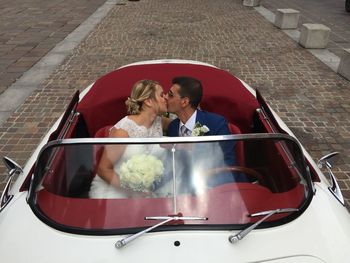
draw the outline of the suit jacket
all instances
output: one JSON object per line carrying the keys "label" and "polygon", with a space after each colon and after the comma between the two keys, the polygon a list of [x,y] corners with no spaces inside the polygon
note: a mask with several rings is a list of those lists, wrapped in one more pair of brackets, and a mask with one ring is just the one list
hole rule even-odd
{"label": "suit jacket", "polygon": [[[205,111],[197,110],[196,123],[198,122],[203,125],[205,125],[209,128],[209,132],[204,135],[226,135],[231,134],[229,130],[227,122],[223,116]],[[173,137],[179,136],[179,130],[180,120],[177,118],[170,123],[167,131],[167,135]]]}
{"label": "suit jacket", "polygon": [[[206,144],[202,144],[201,151],[198,155],[194,153],[191,157],[201,156],[201,160],[197,159],[193,161],[197,166],[200,163],[215,166],[213,167],[207,167],[208,169],[212,168],[216,168],[224,166],[232,166],[236,165],[235,150],[236,143],[229,141],[219,143],[221,150],[217,151],[217,146],[216,151],[212,149],[204,149],[205,145]],[[217,114],[199,110],[197,110],[196,123],[198,122],[202,125],[206,125],[210,130],[204,135],[227,135],[231,134],[226,119],[222,116]],[[220,176],[215,176],[215,180],[211,180],[214,182],[208,183],[213,186],[234,181],[247,181],[244,179],[239,178],[234,180],[231,173],[227,173]],[[179,130],[180,120],[177,118],[170,123],[168,128],[167,135],[173,137],[179,136]],[[217,161],[211,161],[217,157]],[[211,145],[209,143],[208,147]]]}

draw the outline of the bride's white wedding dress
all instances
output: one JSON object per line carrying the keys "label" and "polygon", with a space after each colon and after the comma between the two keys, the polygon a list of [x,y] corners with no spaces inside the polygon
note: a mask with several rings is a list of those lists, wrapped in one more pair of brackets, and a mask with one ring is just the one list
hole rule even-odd
{"label": "bride's white wedding dress", "polygon": [[[147,128],[139,125],[130,119],[127,116],[122,119],[116,124],[113,126],[116,128],[125,130],[128,134],[130,138],[162,137],[163,135],[161,121],[161,117],[157,117],[151,127]],[[164,154],[164,149],[156,144],[150,144],[146,145],[128,145],[125,150],[122,156],[116,163],[113,168],[118,175],[120,170],[120,166],[129,159],[136,154],[144,153],[153,155],[159,158]],[[125,194],[120,191],[103,180],[100,176],[96,175],[91,183],[91,187],[89,193],[89,198],[126,198]]]}

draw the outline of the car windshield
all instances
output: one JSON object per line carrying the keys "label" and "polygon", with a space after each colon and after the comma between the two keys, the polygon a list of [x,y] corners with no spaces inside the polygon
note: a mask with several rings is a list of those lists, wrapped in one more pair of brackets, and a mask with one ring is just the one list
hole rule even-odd
{"label": "car windshield", "polygon": [[310,181],[302,152],[297,142],[288,135],[252,134],[240,135],[183,138],[131,139],[72,139],[50,142],[42,151],[39,156],[29,195],[29,203],[40,219],[50,225],[63,231],[83,233],[134,233],[142,229],[156,224],[157,217],[162,218],[171,216],[204,218],[206,220],[178,220],[164,225],[159,228],[163,230],[196,229],[242,229],[248,224],[256,222],[261,218],[253,216],[253,214],[276,209],[291,209],[289,213],[277,213],[266,220],[261,227],[267,227],[288,222],[300,214],[311,196]]}

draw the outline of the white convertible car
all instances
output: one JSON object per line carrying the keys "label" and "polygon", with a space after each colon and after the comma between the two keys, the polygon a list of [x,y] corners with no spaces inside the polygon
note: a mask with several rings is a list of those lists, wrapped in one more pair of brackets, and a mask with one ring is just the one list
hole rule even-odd
{"label": "white convertible car", "polygon": [[[336,153],[328,154],[316,164],[287,127],[268,105],[257,91],[229,73],[211,65],[192,61],[165,60],[135,63],[118,69],[100,78],[80,94],[76,93],[64,115],[59,119],[38,147],[23,169],[8,157],[4,158],[10,178],[1,198],[0,219],[0,257],[2,262],[85,262],[153,262],[227,262],[312,263],[331,262],[342,263],[349,262],[350,234],[350,218],[329,161]],[[141,79],[155,79],[167,90],[174,76],[191,76],[201,80],[204,87],[204,96],[200,108],[226,116],[232,135],[217,136],[108,139],[108,128],[126,115],[125,101],[134,83]],[[128,165],[129,173],[139,171],[152,187],[145,193],[137,192],[137,186],[126,195],[110,197],[88,197],[103,152],[117,147],[133,147],[137,150],[134,159],[122,164]],[[225,183],[214,183],[221,175],[232,176],[233,180]],[[235,157],[231,165],[223,161],[228,156]],[[158,155],[151,156],[155,148]],[[158,175],[152,177],[147,173],[154,173]]]}

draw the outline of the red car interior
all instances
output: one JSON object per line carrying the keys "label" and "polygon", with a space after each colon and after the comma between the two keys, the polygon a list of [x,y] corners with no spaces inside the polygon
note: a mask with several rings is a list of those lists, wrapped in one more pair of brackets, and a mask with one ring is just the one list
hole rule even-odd
{"label": "red car interior", "polygon": [[[279,129],[275,130],[267,116],[256,109],[261,109],[260,100],[266,106],[261,96],[257,94],[258,99],[245,88],[240,80],[223,70],[209,66],[188,64],[153,64],[128,66],[109,73],[96,81],[87,94],[78,104],[72,102],[70,108],[77,107],[78,114],[65,116],[62,122],[67,123],[70,118],[69,125],[62,125],[59,138],[108,137],[110,128],[126,114],[125,101],[129,94],[134,83],[142,79],[150,79],[158,81],[167,93],[173,77],[180,76],[190,76],[201,80],[204,90],[201,108],[223,115],[229,122],[229,128],[232,134],[284,132]],[[262,177],[258,184],[248,183],[239,183],[220,185],[209,190],[203,195],[181,195],[177,197],[178,211],[184,215],[203,216],[208,217],[208,221],[185,222],[184,224],[244,224],[254,222],[259,219],[247,216],[252,213],[280,208],[298,208],[305,198],[305,189],[300,183],[300,177],[291,157],[288,147],[282,143],[275,141],[261,141],[256,144],[248,141],[237,141],[236,147],[237,165],[255,170]],[[145,216],[173,215],[173,198],[94,199],[89,199],[87,194],[90,185],[77,185],[76,189],[83,188],[80,192],[69,188],[67,169],[64,164],[69,161],[73,153],[63,148],[55,152],[55,157],[50,164],[51,168],[45,175],[42,182],[43,189],[37,192],[37,206],[46,217],[60,225],[86,229],[103,230],[139,227],[154,225],[153,221],[144,220]],[[104,147],[95,145],[90,152],[92,166],[86,170],[78,171],[78,177],[90,183],[94,175]],[[271,221],[287,216],[282,214],[271,217]]]}
{"label": "red car interior", "polygon": [[[64,197],[60,195],[53,194],[43,189],[38,194],[38,205],[41,211],[51,220],[56,223],[66,226],[88,229],[114,229],[138,227],[154,225],[153,221],[144,220],[144,216],[152,216],[169,215],[174,213],[173,208],[173,198],[145,198],[123,199],[89,199]],[[213,188],[204,195],[193,196],[191,195],[180,195],[177,199],[177,211],[186,216],[200,216],[207,217],[208,221],[198,221],[190,222],[186,221],[186,224],[244,224],[257,221],[260,218],[253,218],[248,216],[249,214],[273,209],[284,208],[298,208],[304,197],[304,191],[301,185],[283,193],[273,193],[266,188],[259,185],[247,183],[236,183],[232,184],[227,184]],[[277,215],[271,218],[272,221],[288,215]]]}
{"label": "red car interior", "polygon": [[217,68],[199,65],[185,64],[154,64],[150,65],[141,65],[126,67],[112,72],[102,77],[96,81],[90,91],[88,96],[85,96],[79,104],[77,109],[82,115],[87,127],[90,137],[94,137],[95,133],[101,128],[105,126],[114,124],[119,120],[126,115],[126,109],[125,102],[131,91],[133,84],[142,79],[150,79],[158,81],[163,87],[166,93],[170,89],[172,79],[177,76],[190,76],[198,79],[202,82],[203,88],[203,97],[200,107],[205,110],[215,112],[226,117],[226,119],[234,124],[244,133],[248,133],[252,131],[254,111],[260,106],[255,98],[243,85],[239,80],[227,72]]}

